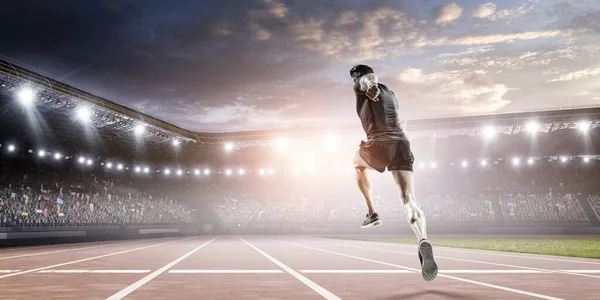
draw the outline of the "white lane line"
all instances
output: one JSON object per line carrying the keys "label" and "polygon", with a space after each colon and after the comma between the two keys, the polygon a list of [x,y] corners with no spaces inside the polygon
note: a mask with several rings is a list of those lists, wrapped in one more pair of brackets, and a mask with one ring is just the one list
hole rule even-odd
{"label": "white lane line", "polygon": [[[542,260],[554,261],[587,264],[600,265],[600,261],[597,262],[593,261],[586,261],[566,259],[562,259],[550,257],[543,257],[546,256],[541,254],[535,255],[524,255],[504,253],[497,251],[492,250],[474,249],[468,249],[442,246],[435,247],[440,250],[449,251],[459,252],[466,253],[472,253],[488,255],[493,256],[499,256],[521,258],[529,259]],[[359,240],[356,242],[374,243],[372,242],[402,247],[409,247],[416,250],[416,246],[407,244],[386,242],[368,241]]]}
{"label": "white lane line", "polygon": [[[498,266],[529,270],[543,272],[571,275],[578,276],[594,278],[600,278],[600,276],[596,275],[592,275],[581,273],[575,273],[562,270],[553,270],[537,268],[521,266],[509,264],[496,263],[490,262],[458,258],[436,255],[434,256],[437,258],[446,259],[460,261],[482,264]],[[341,243],[326,242],[334,245],[338,245],[342,246],[355,248],[369,250],[373,250],[387,252],[403,254],[411,254],[410,252],[406,252],[394,250],[377,248],[373,247],[359,246]]]}
{"label": "white lane line", "polygon": [[281,270],[187,270],[171,270],[167,273],[182,274],[280,274],[285,273]]}
{"label": "white lane line", "polygon": [[444,274],[547,274],[552,272],[539,271],[537,270],[440,270],[439,273]]}
{"label": "white lane line", "polygon": [[[443,274],[438,274],[438,277],[441,277],[464,282],[487,287],[515,293],[548,300],[563,300],[563,299],[540,294],[525,291],[506,287],[477,281],[457,277]],[[420,272],[421,270],[416,269],[384,262],[365,258],[346,254],[322,249],[288,242],[280,241],[282,243],[292,245],[309,249],[322,252],[355,259],[379,264],[408,270],[415,272]]]}
{"label": "white lane line", "polygon": [[326,299],[329,300],[342,300],[338,297],[324,288],[309,279],[305,277],[286,265],[277,260],[258,248],[241,238],[238,238],[255,250],[285,271],[306,285]]}
{"label": "white lane line", "polygon": [[158,276],[174,266],[175,265],[191,255],[199,250],[213,241],[217,239],[217,237],[212,239],[199,246],[175,260],[143,278],[120,291],[111,296],[105,299],[112,300],[121,299]]}
{"label": "white lane line", "polygon": [[15,276],[39,271],[63,266],[92,260],[126,253],[145,249],[159,246],[173,243],[181,241],[188,240],[195,237],[189,237],[191,238],[180,239],[173,241],[156,244],[122,251],[92,257],[58,264],[53,265],[39,268],[12,273],[4,275],[0,275],[0,279]]}
{"label": "white lane line", "polygon": [[103,274],[136,274],[147,273],[151,271],[152,270],[84,270],[70,269],[67,269],[63,270],[43,270],[38,272],[41,273],[82,273]]}
{"label": "white lane line", "polygon": [[600,274],[600,270],[563,270],[561,271],[567,272],[581,274]]}
{"label": "white lane line", "polygon": [[414,273],[408,270],[301,270],[302,273],[309,274],[405,274]]}
{"label": "white lane line", "polygon": [[19,270],[0,270],[0,273],[11,273],[21,271]]}
{"label": "white lane line", "polygon": [[60,250],[51,251],[36,253],[34,253],[19,255],[3,257],[0,257],[0,260],[5,260],[10,259],[27,257],[43,255],[50,254],[66,252],[81,250],[98,248],[111,246],[118,245],[123,245],[135,242],[133,240],[132,242],[118,243],[107,244],[95,246],[85,247],[75,248]]}

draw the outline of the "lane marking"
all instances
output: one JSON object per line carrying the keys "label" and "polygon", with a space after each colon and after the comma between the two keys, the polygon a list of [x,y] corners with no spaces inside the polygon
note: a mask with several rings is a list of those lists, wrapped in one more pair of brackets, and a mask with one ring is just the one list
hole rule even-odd
{"label": "lane marking", "polygon": [[175,265],[191,255],[207,245],[219,237],[215,237],[180,257],[175,260],[143,278],[120,291],[111,296],[105,299],[112,300],[121,299],[158,276],[174,266]]}
{"label": "lane marking", "polygon": [[285,273],[281,270],[171,270],[167,273],[182,274],[275,274],[280,273],[278,274]]}
{"label": "lane marking", "polygon": [[[523,255],[505,253],[497,251],[492,250],[476,249],[468,249],[451,247],[443,246],[437,246],[436,249],[459,252],[468,253],[473,253],[496,256],[500,256],[531,259],[542,260],[565,262],[587,264],[600,265],[600,262],[565,259],[562,259],[550,257],[544,257],[545,255],[541,254],[531,255],[521,254]],[[403,247],[409,247],[416,250],[416,246],[407,244],[389,242],[367,241],[360,240],[356,240],[356,242],[373,243],[379,243],[396,246]]]}
{"label": "lane marking", "polygon": [[147,273],[151,271],[152,270],[84,270],[70,269],[67,269],[63,270],[43,270],[38,273],[86,273],[107,274],[134,274]]}
{"label": "lane marking", "polygon": [[406,274],[413,273],[412,271],[406,270],[301,270],[302,273],[309,274]]}
{"label": "lane marking", "polygon": [[539,271],[537,270],[440,270],[439,273],[446,274],[548,274],[552,272]]}
{"label": "lane marking", "polygon": [[[495,263],[491,262],[481,261],[459,258],[449,257],[445,256],[435,255],[436,258],[446,259],[453,260],[475,263],[498,266],[529,270],[542,272],[546,272],[558,274],[562,274],[578,276],[594,278],[600,278],[600,276],[596,275],[591,275],[583,273],[579,273],[569,272],[565,270],[553,270],[521,266],[509,264]],[[368,250],[375,250],[379,251],[395,253],[404,254],[412,254],[408,252],[370,247],[353,245],[343,243],[339,243],[327,242],[331,244]]]}
{"label": "lane marking", "polygon": [[0,260],[4,260],[18,258],[36,256],[50,254],[66,252],[81,250],[87,249],[91,249],[105,247],[117,245],[123,245],[132,243],[135,241],[130,241],[132,242],[119,243],[115,243],[102,245],[86,247],[75,248],[60,250],[51,251],[36,253],[25,254],[21,255],[17,255],[4,257],[0,257]]}
{"label": "lane marking", "polygon": [[0,273],[8,273],[17,272],[21,270],[0,270]]}
{"label": "lane marking", "polygon": [[600,270],[562,270],[565,272],[575,273],[580,274],[600,274]]}
{"label": "lane marking", "polygon": [[0,275],[0,279],[20,275],[35,272],[48,269],[52,269],[58,267],[97,259],[112,256],[126,253],[141,250],[159,246],[187,240],[194,238],[195,237],[189,237],[191,238],[180,239],[173,241],[156,244],[122,251],[92,257],[58,264],[53,265],[49,266],[32,269],[4,275]]}
{"label": "lane marking", "polygon": [[286,265],[282,263],[268,254],[241,238],[238,238],[255,250],[285,271],[306,285],[326,299],[329,300],[342,300],[338,297],[324,288],[309,279],[305,277]]}
{"label": "lane marking", "polygon": [[[462,278],[443,274],[438,274],[438,277],[446,278],[473,284],[515,293],[525,295],[542,299],[553,300],[563,300],[563,299],[516,289],[506,287]],[[421,272],[421,270],[389,263],[365,258],[346,254],[322,249],[289,242],[279,241],[282,243],[296,246],[322,252],[355,259],[379,264],[408,270],[415,272]]]}

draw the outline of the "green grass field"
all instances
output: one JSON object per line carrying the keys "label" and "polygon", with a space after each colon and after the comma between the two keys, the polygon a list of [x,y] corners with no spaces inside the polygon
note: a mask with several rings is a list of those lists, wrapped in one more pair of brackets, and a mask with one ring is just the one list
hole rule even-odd
{"label": "green grass field", "polygon": [[[554,236],[532,237],[507,237],[451,236],[439,236],[441,237],[430,236],[431,243],[435,246],[439,246],[488,250],[551,255],[576,257],[591,258],[600,258],[600,237],[572,237]],[[379,236],[358,236],[356,237],[335,237],[339,239],[347,239],[373,241],[409,244],[416,244],[416,239],[412,236],[399,237]]]}

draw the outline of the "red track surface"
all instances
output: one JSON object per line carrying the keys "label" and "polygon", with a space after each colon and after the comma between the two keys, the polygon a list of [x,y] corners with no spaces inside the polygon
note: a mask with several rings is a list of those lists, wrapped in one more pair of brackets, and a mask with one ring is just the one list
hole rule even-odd
{"label": "red track surface", "polygon": [[387,299],[600,299],[600,260],[509,253],[434,247],[434,252],[441,272],[433,282],[424,282],[420,275],[416,246],[357,241],[333,240],[309,237],[270,236],[216,237],[175,238],[94,243],[7,249],[0,250],[0,299]]}

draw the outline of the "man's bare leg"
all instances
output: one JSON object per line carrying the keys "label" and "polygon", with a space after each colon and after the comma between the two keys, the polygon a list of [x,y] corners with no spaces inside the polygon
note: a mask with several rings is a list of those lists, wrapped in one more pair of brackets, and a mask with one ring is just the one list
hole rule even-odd
{"label": "man's bare leg", "polygon": [[427,239],[426,223],[425,216],[415,200],[414,193],[414,177],[413,172],[407,171],[391,171],[392,174],[399,189],[400,196],[403,206],[403,208],[410,226],[414,232],[418,241],[423,239]]}
{"label": "man's bare leg", "polygon": [[407,219],[419,242],[418,248],[419,258],[421,262],[423,280],[430,281],[437,277],[438,268],[433,256],[432,246],[427,239],[426,223],[424,214],[416,202],[414,195],[414,176],[412,171],[392,171],[393,176],[399,188],[400,196]]}
{"label": "man's bare leg", "polygon": [[[381,225],[381,222],[374,209],[372,199],[372,188],[371,183],[367,174],[367,169],[373,169],[360,157],[359,152],[357,152],[354,159],[355,174],[356,182],[362,194],[368,208],[367,222],[363,223],[363,227],[373,227]],[[373,216],[373,220],[368,219]],[[373,226],[366,226],[370,224]]]}

